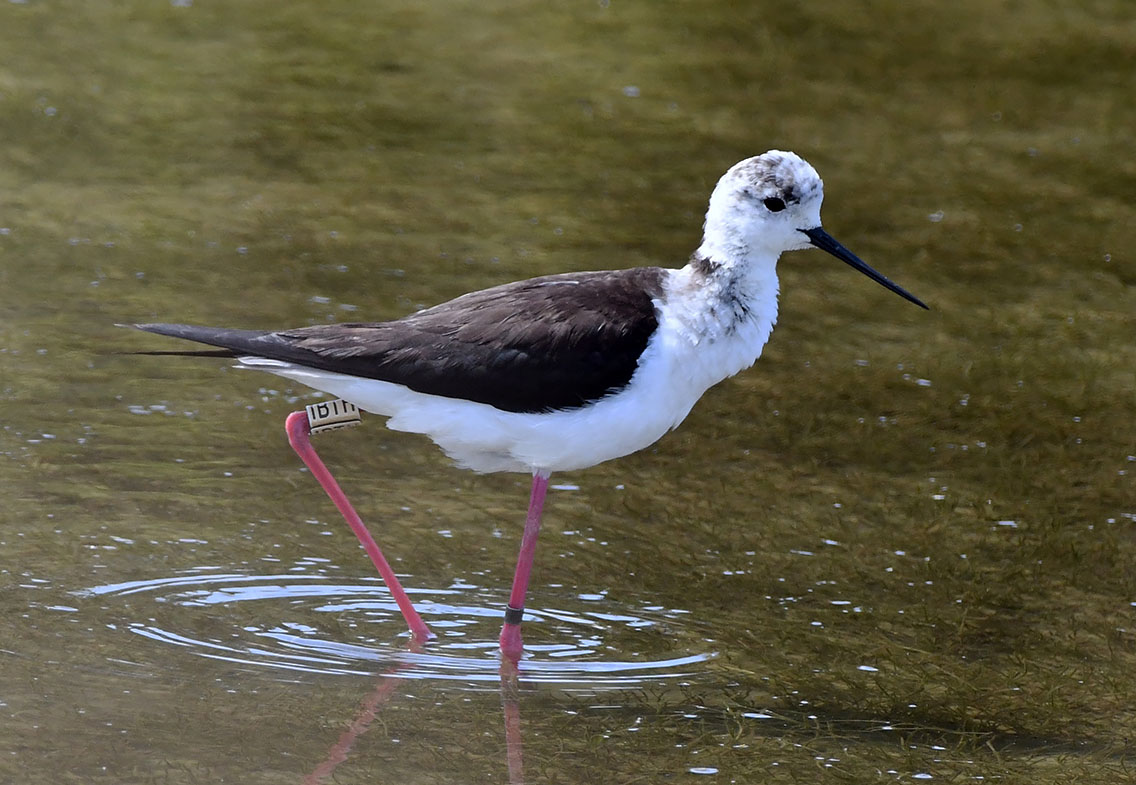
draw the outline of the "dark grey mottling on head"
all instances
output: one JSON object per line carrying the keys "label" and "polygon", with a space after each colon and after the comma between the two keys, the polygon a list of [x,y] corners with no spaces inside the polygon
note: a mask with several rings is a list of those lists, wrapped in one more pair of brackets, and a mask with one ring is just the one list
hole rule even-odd
{"label": "dark grey mottling on head", "polygon": [[[730,170],[740,187],[740,194],[760,199],[773,195],[779,196],[788,203],[797,203],[812,196],[822,187],[822,182],[813,169],[797,157],[786,155],[777,151],[773,151],[738,163]],[[755,188],[756,192],[747,192],[747,188]]]}

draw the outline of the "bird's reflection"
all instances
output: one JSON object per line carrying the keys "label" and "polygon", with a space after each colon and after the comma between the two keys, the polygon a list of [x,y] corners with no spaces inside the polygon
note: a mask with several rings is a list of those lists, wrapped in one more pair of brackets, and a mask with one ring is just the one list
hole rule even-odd
{"label": "bird's reflection", "polygon": [[[410,660],[403,660],[383,672],[372,692],[363,700],[356,715],[329,750],[324,759],[302,781],[303,785],[321,785],[329,780],[338,766],[346,760],[357,739],[368,730],[380,711],[385,707],[400,684],[405,683],[400,673],[411,666]],[[520,785],[524,782],[519,694],[519,665],[507,657],[502,657],[499,673],[505,732],[505,754],[509,785]],[[422,644],[412,639],[408,650],[415,654],[422,653]]]}
{"label": "bird's reflection", "polygon": [[508,657],[502,656],[500,669],[502,702],[504,717],[506,748],[506,759],[510,785],[517,785],[524,782],[519,699],[519,671],[518,664]]}
{"label": "bird's reflection", "polygon": [[[397,674],[408,667],[409,663],[403,659],[383,673],[374,689],[363,701],[355,717],[331,748],[323,761],[304,778],[303,785],[321,785],[332,775],[337,767],[346,760],[357,739],[366,732],[379,712],[387,703],[401,681]],[[421,646],[417,641],[411,640],[410,651],[418,654],[421,650]]]}

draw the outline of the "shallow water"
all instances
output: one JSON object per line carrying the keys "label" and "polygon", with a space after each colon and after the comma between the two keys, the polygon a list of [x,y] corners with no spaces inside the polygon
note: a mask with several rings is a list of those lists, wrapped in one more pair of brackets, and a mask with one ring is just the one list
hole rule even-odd
{"label": "shallow water", "polygon": [[[851,13],[846,5],[578,3],[547,9],[509,4],[42,3],[3,4],[0,13],[0,659],[0,782],[875,782],[879,781],[1124,782],[1132,771],[1136,692],[1136,348],[1131,73],[1136,60],[1136,21],[1126,3],[876,4]],[[355,540],[286,444],[282,418],[317,395],[219,362],[116,354],[170,344],[114,328],[116,321],[170,320],[252,327],[390,318],[475,288],[561,270],[681,263],[693,247],[713,182],[735,160],[776,147],[799,151],[826,177],[826,228],[933,308],[926,314],[818,253],[785,257],[781,322],[757,367],[710,391],[679,430],[638,455],[553,479],[526,618],[526,660],[503,671],[494,650],[529,489],[527,477],[460,473],[422,438],[383,430],[379,417],[316,442],[440,638],[415,647]]]}

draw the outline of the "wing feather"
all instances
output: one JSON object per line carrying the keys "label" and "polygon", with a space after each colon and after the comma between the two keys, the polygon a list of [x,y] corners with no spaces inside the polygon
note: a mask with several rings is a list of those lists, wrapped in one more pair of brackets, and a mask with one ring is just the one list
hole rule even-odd
{"label": "wing feather", "polygon": [[486,403],[506,411],[531,412],[576,408],[620,389],[628,383],[657,324],[655,301],[661,296],[664,269],[636,268],[628,270],[554,275],[504,285],[468,294],[394,321],[378,323],[344,323],[266,332],[158,324],[134,325],[140,329],[222,347],[238,355],[253,355],[315,368],[397,383],[419,392]]}

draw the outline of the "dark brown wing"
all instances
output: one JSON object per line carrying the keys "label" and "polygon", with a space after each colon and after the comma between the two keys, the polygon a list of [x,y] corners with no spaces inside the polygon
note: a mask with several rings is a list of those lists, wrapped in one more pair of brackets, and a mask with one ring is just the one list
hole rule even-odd
{"label": "dark brown wing", "polygon": [[141,329],[223,347],[238,355],[250,355],[286,361],[309,367],[402,384],[418,392],[485,403],[507,411],[534,412],[576,408],[626,386],[657,323],[654,299],[660,297],[664,269],[638,268],[630,270],[553,275],[509,284],[469,294],[393,322],[325,325],[272,332],[245,331],[162,324],[135,325]]}

